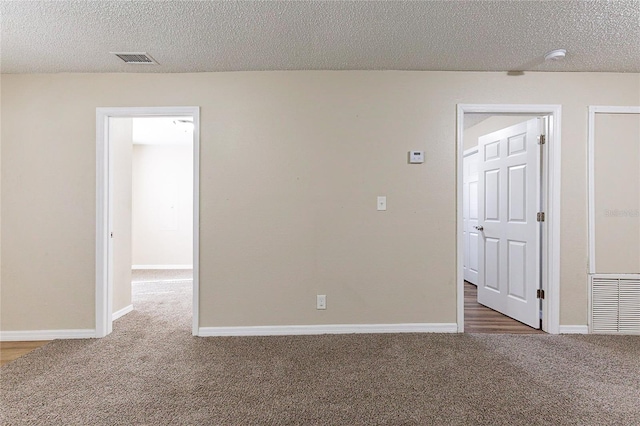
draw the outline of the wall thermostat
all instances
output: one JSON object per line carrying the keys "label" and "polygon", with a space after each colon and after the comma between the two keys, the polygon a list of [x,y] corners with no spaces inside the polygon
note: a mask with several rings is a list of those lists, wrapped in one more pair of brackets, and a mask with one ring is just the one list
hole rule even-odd
{"label": "wall thermostat", "polygon": [[410,151],[409,154],[409,163],[412,164],[419,164],[424,163],[424,151]]}

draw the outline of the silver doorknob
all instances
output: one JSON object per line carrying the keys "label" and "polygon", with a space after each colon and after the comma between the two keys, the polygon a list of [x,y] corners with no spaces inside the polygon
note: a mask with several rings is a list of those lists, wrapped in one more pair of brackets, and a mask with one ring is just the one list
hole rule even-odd
{"label": "silver doorknob", "polygon": [[483,229],[483,226],[474,226],[475,229],[479,231],[483,231],[484,227]]}

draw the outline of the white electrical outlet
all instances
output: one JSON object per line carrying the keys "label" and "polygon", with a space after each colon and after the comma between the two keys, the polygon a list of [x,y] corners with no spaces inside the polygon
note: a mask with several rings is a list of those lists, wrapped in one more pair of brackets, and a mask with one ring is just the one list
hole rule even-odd
{"label": "white electrical outlet", "polygon": [[326,308],[326,295],[317,295],[317,302],[316,309],[321,310],[325,310]]}

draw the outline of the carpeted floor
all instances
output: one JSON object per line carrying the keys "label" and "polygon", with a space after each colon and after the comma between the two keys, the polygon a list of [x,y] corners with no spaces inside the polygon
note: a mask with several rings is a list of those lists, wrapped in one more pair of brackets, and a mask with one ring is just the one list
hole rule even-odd
{"label": "carpeted floor", "polygon": [[193,269],[167,269],[163,270],[153,269],[137,269],[132,271],[132,282],[164,281],[169,280],[191,280],[193,276]]}
{"label": "carpeted floor", "polygon": [[532,425],[536,424],[573,425],[640,425],[640,337],[461,334],[413,334],[195,338],[191,336],[191,282],[134,283],[135,310],[114,323],[114,332],[104,339],[56,341],[0,368],[0,425],[233,425],[266,424],[274,425],[451,424]]}

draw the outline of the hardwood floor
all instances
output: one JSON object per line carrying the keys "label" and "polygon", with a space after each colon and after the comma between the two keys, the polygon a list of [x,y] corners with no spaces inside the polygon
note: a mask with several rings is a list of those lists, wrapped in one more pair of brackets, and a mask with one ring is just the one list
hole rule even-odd
{"label": "hardwood floor", "polygon": [[530,327],[498,312],[481,305],[477,301],[477,287],[465,281],[464,286],[464,331],[470,333],[494,333],[517,334],[539,334],[545,332]]}
{"label": "hardwood floor", "polygon": [[26,342],[0,342],[0,365],[3,365],[16,359],[46,344],[51,341],[28,341]]}

